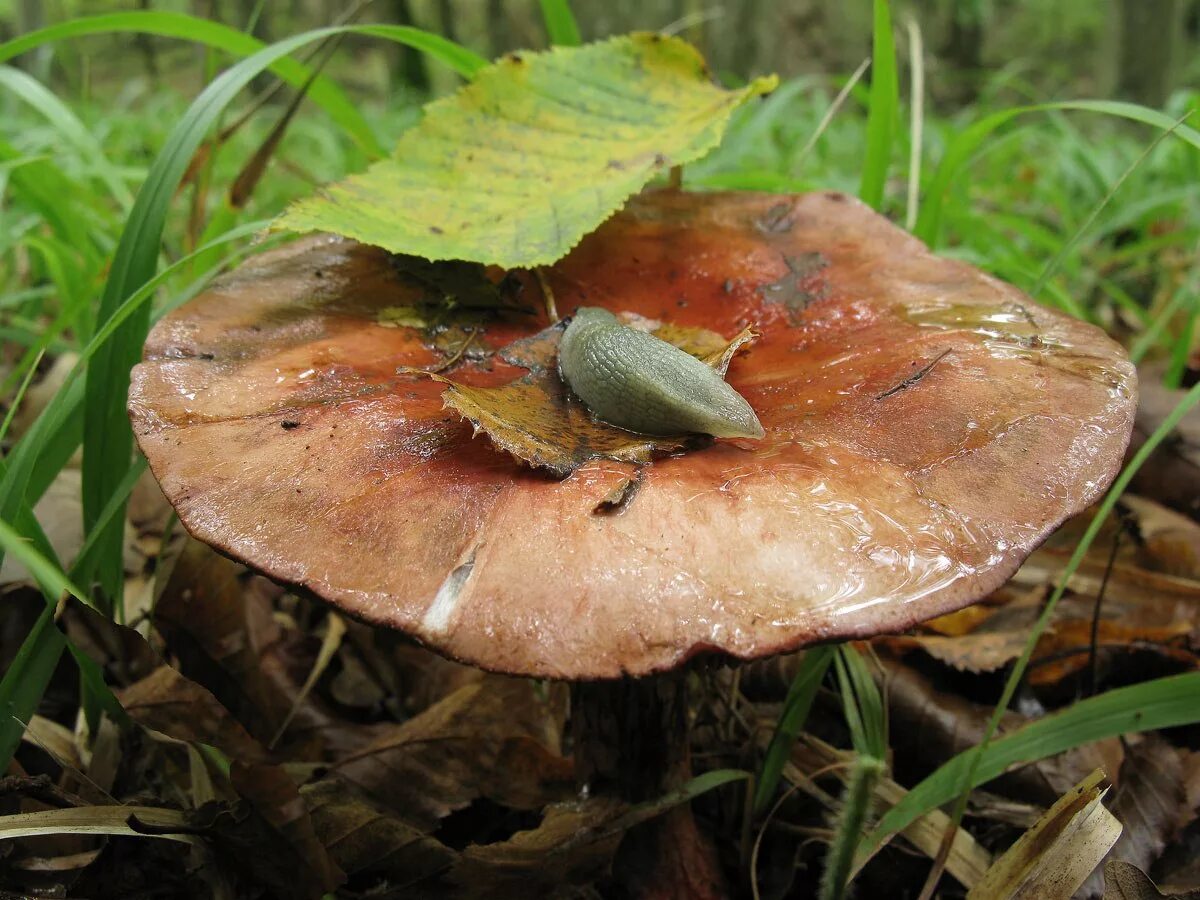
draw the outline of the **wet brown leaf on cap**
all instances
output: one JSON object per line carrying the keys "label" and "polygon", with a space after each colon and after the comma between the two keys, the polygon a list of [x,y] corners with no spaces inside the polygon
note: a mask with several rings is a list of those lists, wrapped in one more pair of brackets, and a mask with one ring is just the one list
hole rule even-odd
{"label": "wet brown leaf on cap", "polygon": [[[448,386],[443,396],[446,405],[459,413],[500,448],[533,467],[546,469],[562,478],[594,459],[643,464],[657,456],[675,451],[702,440],[696,436],[652,437],[633,433],[595,419],[562,381],[557,368],[558,346],[564,327],[561,323],[498,351],[504,362],[530,370],[526,376],[499,387],[473,387],[429,371],[408,368],[404,371],[425,375]],[[734,355],[755,337],[753,330],[747,327],[729,341],[706,329],[668,326],[639,317],[626,317],[630,327],[639,327],[698,357],[723,375]]]}

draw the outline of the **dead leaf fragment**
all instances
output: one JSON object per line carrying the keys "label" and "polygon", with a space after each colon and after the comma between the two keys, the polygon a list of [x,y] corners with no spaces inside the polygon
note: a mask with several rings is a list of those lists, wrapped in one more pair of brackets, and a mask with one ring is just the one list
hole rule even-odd
{"label": "dead leaf fragment", "polygon": [[1057,801],[1034,826],[1021,837],[988,871],[981,882],[968,893],[968,900],[1068,900],[1100,862],[1121,833],[1121,825],[1104,807],[1101,801],[1107,785],[1102,771],[1097,770]]}
{"label": "dead leaf fragment", "polygon": [[1104,869],[1105,889],[1103,900],[1200,900],[1200,890],[1189,890],[1182,893],[1163,893],[1148,876],[1136,866],[1130,863],[1115,860],[1107,862]]}
{"label": "dead leaf fragment", "polygon": [[[649,463],[654,457],[706,440],[697,436],[653,437],[636,434],[595,419],[567,387],[557,371],[557,352],[564,325],[560,323],[498,351],[504,362],[530,370],[526,376],[498,387],[474,387],[431,372],[422,373],[448,386],[443,395],[445,405],[457,411],[496,445],[526,463],[564,478],[592,459],[641,464]],[[730,341],[714,341],[715,334],[702,328],[647,327],[653,334],[700,358],[723,375],[734,355],[756,336],[746,327]],[[659,324],[642,320],[648,327]]]}
{"label": "dead leaf fragment", "polygon": [[566,687],[552,686],[545,698],[538,696],[538,686],[530,681],[496,676],[463,687],[404,724],[381,727],[373,743],[340,761],[331,771],[337,778],[346,780],[388,807],[400,811],[413,826],[430,831],[441,818],[483,796],[515,809],[535,809],[574,792],[572,763],[558,754]]}
{"label": "dead leaf fragment", "polygon": [[386,879],[389,883],[403,885],[432,876],[448,868],[457,858],[457,853],[352,787],[337,779],[328,778],[300,789],[308,808],[316,834],[336,864],[350,876],[369,874]]}

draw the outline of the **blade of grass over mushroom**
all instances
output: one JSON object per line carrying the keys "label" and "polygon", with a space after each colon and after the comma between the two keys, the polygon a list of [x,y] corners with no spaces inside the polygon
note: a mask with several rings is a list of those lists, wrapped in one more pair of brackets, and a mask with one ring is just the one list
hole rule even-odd
{"label": "blade of grass over mushroom", "polygon": [[762,767],[756,782],[754,807],[757,814],[764,813],[773,800],[784,766],[790,757],[795,740],[804,726],[822,681],[836,653],[835,645],[822,645],[808,650],[788,690],[783,709],[767,749]]}
{"label": "blade of grass over mushroom", "polygon": [[[627,431],[592,418],[580,403],[570,397],[555,363],[562,328],[554,325],[531,337],[518,341],[499,352],[504,361],[529,369],[529,375],[499,387],[474,387],[459,383],[434,372],[408,368],[409,373],[425,376],[447,385],[442,400],[489,437],[495,445],[532,466],[543,468],[562,478],[594,458],[633,463],[647,463],[656,455],[686,447],[694,438],[687,436],[652,437]],[[728,341],[705,329],[680,327],[643,320],[642,325],[664,340],[696,356],[723,375],[732,357],[755,336],[749,327]]]}
{"label": "blade of grass over mushroom", "polygon": [[[140,190],[116,250],[97,314],[97,324],[104,324],[127,298],[154,275],[166,214],[178,186],[199,145],[229,103],[256,75],[297,49],[315,41],[347,32],[364,32],[361,26],[318,29],[278,42],[228,69],[203,91],[171,133]],[[139,305],[127,322],[97,349],[86,380],[84,415],[83,505],[85,526],[92,526],[131,462],[132,441],[125,410],[130,368],[137,362],[149,327],[149,308]],[[122,582],[120,545],[121,530],[114,525],[99,537],[101,560],[99,579],[106,597],[119,598]],[[407,36],[410,30],[397,32],[395,27],[369,27],[370,33]]]}
{"label": "blade of grass over mushroom", "polygon": [[[80,351],[79,358],[63,384],[31,427],[9,454],[0,470],[0,518],[19,523],[22,514],[26,514],[78,446],[82,436],[81,423],[83,385],[79,378],[89,360],[122,323],[141,306],[148,303],[159,286],[170,277],[191,263],[193,258],[223,244],[240,241],[261,229],[265,223],[260,221],[238,226],[219,238],[168,266],[133,293]],[[209,278],[244,251],[240,251],[202,276],[159,311],[160,315],[198,291]]]}
{"label": "blade of grass over mushroom", "polygon": [[[1009,764],[1031,761],[1103,737],[1200,721],[1194,693],[1200,683],[1200,675],[1193,673],[1148,682],[1115,690],[1079,703],[1065,711],[1037,721],[999,740],[990,741],[1022,678],[1035,648],[1068,584],[1127,486],[1160,444],[1172,433],[1186,413],[1200,402],[1200,385],[1194,385],[1140,448],[1105,495],[1030,633],[1022,654],[1015,663],[980,744],[948,762],[914,788],[903,801],[886,814],[864,843],[864,854],[874,852],[886,837],[911,823],[917,817],[952,798],[959,797],[951,825],[956,828],[965,809],[965,796],[970,790],[1003,772]],[[1178,703],[1179,684],[1190,685],[1191,701]],[[1152,717],[1150,704],[1155,704],[1157,718]],[[1031,748],[1040,755],[1028,757]],[[1085,707],[1092,711],[1085,714],[1078,712]]]}
{"label": "blade of grass over mushroom", "polygon": [[725,90],[711,83],[701,55],[682,39],[639,33],[585,46],[506,57],[484,70],[457,93],[427,106],[422,122],[403,134],[393,156],[290,207],[273,226],[280,230],[332,232],[392,251],[436,260],[461,259],[513,268],[546,265],[559,259],[655,175],[702,156],[716,146],[733,110],[744,101],[773,89],[778,79],[761,77],[740,90]]}
{"label": "blade of grass over mushroom", "polygon": [[914,233],[932,247],[938,244],[948,191],[958,173],[980,149],[987,138],[999,128],[1023,114],[1058,110],[1093,112],[1146,124],[1170,131],[1200,151],[1200,131],[1186,125],[1176,126],[1175,118],[1153,109],[1135,104],[1115,101],[1078,100],[1014,107],[991,114],[959,132],[948,146],[936,170],[924,200]]}
{"label": "blade of grass over mushroom", "polygon": [[551,45],[562,46],[578,46],[581,42],[581,35],[568,0],[539,0],[543,19]]}
{"label": "blade of grass over mushroom", "polygon": [[873,13],[873,53],[871,71],[870,101],[866,135],[866,148],[862,166],[862,176],[859,193],[861,199],[876,210],[882,206],[888,170],[890,166],[896,119],[898,114],[899,94],[894,39],[891,20],[889,0],[874,0]]}

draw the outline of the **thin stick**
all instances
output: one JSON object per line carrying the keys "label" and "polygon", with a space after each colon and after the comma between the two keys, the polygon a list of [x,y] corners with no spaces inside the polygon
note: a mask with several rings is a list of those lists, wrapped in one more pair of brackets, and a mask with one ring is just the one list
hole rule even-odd
{"label": "thin stick", "polygon": [[839,92],[822,118],[813,134],[797,156],[793,164],[794,169],[804,160],[823,134],[855,86],[865,73],[872,61],[869,57],[863,60],[847,82]]}
{"label": "thin stick", "polygon": [[474,341],[479,333],[479,329],[473,327],[468,335],[459,345],[452,355],[431,371],[435,373],[440,373],[447,370],[455,365]]}

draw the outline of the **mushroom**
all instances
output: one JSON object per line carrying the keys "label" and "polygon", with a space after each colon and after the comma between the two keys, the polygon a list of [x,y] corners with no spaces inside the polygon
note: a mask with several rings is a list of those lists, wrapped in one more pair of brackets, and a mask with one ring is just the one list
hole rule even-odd
{"label": "mushroom", "polygon": [[[685,678],[672,674],[697,655],[747,661],[821,642],[895,632],[977,601],[1005,582],[1056,526],[1097,499],[1116,474],[1132,429],[1136,376],[1122,350],[1099,329],[1034,303],[1020,291],[964,263],[934,257],[920,242],[844,194],[692,194],[667,190],[639,195],[548,272],[561,315],[587,305],[731,335],[750,325],[760,336],[729,365],[728,379],[762,420],[764,439],[722,439],[657,458],[645,468],[599,456],[562,478],[531,468],[496,448],[442,401],[443,385],[404,369],[435,366],[442,358],[415,327],[385,327],[380,311],[413,304],[415,287],[399,279],[386,252],[339,239],[312,237],[262,254],[156,325],[133,377],[129,408],[138,442],[181,520],[194,536],[280,581],[308,590],[365,621],[403,631],[440,653],[490,671],[577,682],[574,712],[577,769],[589,785],[639,799],[676,782],[687,770]],[[454,378],[477,386],[509,383],[525,372],[498,356],[458,359]],[[539,330],[533,321],[499,320],[478,337],[477,346],[494,352]],[[597,502],[614,491],[625,501],[605,515]]]}

